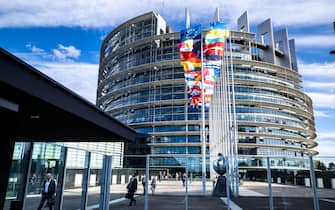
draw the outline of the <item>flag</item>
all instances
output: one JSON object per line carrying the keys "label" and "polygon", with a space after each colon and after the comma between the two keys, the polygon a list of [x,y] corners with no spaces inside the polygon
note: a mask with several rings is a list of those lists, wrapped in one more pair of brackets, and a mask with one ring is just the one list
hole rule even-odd
{"label": "flag", "polygon": [[214,86],[216,81],[219,76],[221,68],[221,61],[224,54],[224,50],[227,37],[229,37],[229,32],[227,29],[225,24],[221,22],[217,22],[211,25],[211,29],[205,34],[205,43],[203,49],[203,55],[204,59],[203,66],[204,75],[203,84],[205,100],[205,106],[209,106],[211,101],[212,96],[214,91]]}
{"label": "flag", "polygon": [[190,101],[190,105],[194,106],[198,106],[201,100],[201,62],[202,64],[201,57],[201,32],[202,30],[200,25],[193,27],[181,31],[181,42],[178,46],[180,53],[181,65],[183,66],[184,72],[185,81],[188,89],[187,90]]}
{"label": "flag", "polygon": [[[205,39],[202,52],[201,49],[202,30],[200,25],[182,30],[180,34],[181,38],[181,42],[178,46],[180,53],[180,58],[184,71],[184,75],[187,88],[187,92],[189,97],[189,102],[191,106],[196,107],[203,105],[201,100],[202,88],[204,95],[204,105],[209,107],[214,89],[215,82],[219,76],[221,67],[221,61],[224,54],[224,50],[227,37],[229,37],[229,31],[224,23],[220,22],[217,22],[211,25],[211,29],[205,34]],[[201,52],[203,55],[203,63],[201,59]],[[202,78],[202,74],[202,70],[204,78]]]}

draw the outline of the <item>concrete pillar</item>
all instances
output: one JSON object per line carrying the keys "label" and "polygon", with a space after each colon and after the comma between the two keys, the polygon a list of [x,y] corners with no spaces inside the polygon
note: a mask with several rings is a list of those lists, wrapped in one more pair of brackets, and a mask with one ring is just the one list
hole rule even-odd
{"label": "concrete pillar", "polygon": [[281,184],[279,183],[281,183],[281,178],[279,177],[277,177],[277,183]]}
{"label": "concrete pillar", "polygon": [[258,41],[266,45],[267,45],[267,49],[261,50],[260,52],[260,56],[262,60],[263,61],[275,64],[275,57],[274,40],[272,24],[272,20],[270,18],[257,25],[257,37]]}
{"label": "concrete pillar", "polygon": [[324,188],[323,179],[324,178],[317,178],[317,187],[320,188]]}
{"label": "concrete pillar", "polygon": [[121,184],[125,184],[125,175],[121,175]]}
{"label": "concrete pillar", "polygon": [[117,184],[117,175],[112,175],[112,184]]}
{"label": "concrete pillar", "polygon": [[331,178],[331,188],[334,189],[335,189],[335,178]]}
{"label": "concrete pillar", "polygon": [[304,179],[305,185],[306,187],[310,187],[311,186],[310,182],[310,178],[306,178]]}

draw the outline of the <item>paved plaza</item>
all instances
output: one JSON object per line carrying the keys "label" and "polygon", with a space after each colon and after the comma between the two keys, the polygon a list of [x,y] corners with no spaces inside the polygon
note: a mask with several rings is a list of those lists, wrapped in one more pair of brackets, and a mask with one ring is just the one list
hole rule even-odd
{"label": "paved plaza", "polygon": [[[169,180],[165,180],[157,183],[156,193],[152,195],[149,184],[149,191],[148,202],[150,210],[185,210],[185,189],[181,181]],[[275,209],[300,210],[313,210],[313,201],[311,188],[301,186],[297,186],[278,184],[272,184]],[[268,185],[264,182],[242,182],[240,188],[240,197],[231,199],[238,207],[233,210],[256,210],[269,209],[268,190]],[[226,209],[227,207],[221,198],[211,196],[212,186],[211,182],[206,182],[207,191],[205,195],[202,194],[202,183],[199,181],[193,181],[188,185],[189,197],[188,201],[190,210],[203,210],[201,209],[211,210]],[[129,200],[124,198],[126,191],[126,185],[111,185],[111,194],[110,209],[122,209],[143,210],[144,208],[143,186],[139,182],[136,197],[137,201],[136,206],[128,207]],[[80,208],[81,194],[81,189],[64,190],[63,210],[76,210]],[[335,190],[329,189],[318,189],[318,193],[320,200],[320,208],[323,210],[335,210]],[[98,204],[100,191],[100,187],[90,187],[88,193],[88,209],[98,209]],[[26,199],[26,206],[25,210],[36,210],[40,200],[40,195],[30,196]]]}

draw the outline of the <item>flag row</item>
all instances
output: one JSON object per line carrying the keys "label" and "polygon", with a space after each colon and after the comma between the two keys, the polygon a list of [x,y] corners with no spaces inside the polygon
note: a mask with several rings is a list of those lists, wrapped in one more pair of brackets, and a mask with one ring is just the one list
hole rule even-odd
{"label": "flag row", "polygon": [[214,88],[215,83],[221,71],[222,58],[224,55],[224,51],[227,37],[229,36],[229,32],[226,28],[225,23],[217,22],[211,25],[211,29],[205,33],[205,38],[203,44],[202,30],[200,25],[186,29],[181,31],[181,41],[178,47],[180,52],[181,65],[183,66],[186,85],[189,98],[189,104],[194,107],[199,107],[203,105],[202,98],[202,91],[204,94],[204,105],[209,107]]}

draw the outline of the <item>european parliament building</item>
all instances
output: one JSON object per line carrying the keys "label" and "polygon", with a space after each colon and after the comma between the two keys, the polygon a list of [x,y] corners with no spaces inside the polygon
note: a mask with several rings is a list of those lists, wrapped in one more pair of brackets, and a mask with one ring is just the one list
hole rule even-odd
{"label": "european parliament building", "polygon": [[[150,147],[150,153],[154,156],[151,161],[153,167],[166,167],[176,171],[184,166],[182,155],[187,153],[190,157],[190,170],[196,173],[201,173],[201,140],[200,136],[201,120],[201,112],[199,108],[189,107],[183,69],[180,63],[178,44],[180,43],[180,33],[173,30],[158,13],[149,12],[122,23],[106,36],[102,44],[100,62],[97,95],[97,105],[106,112],[139,132],[148,134],[152,137],[147,143]],[[313,148],[317,146],[312,103],[311,99],[301,91],[301,76],[298,71],[294,40],[289,40],[287,29],[273,31],[271,19],[266,20],[256,26],[257,32],[251,32],[247,12],[238,18],[236,30],[231,29],[229,43],[229,56],[233,70],[230,76],[234,82],[234,102],[236,115],[237,133],[237,149],[239,160],[239,169],[243,168],[256,170],[264,167],[266,155],[280,157],[273,161],[272,165],[282,168],[302,169],[307,167],[301,159],[308,156],[318,154]],[[209,137],[210,127],[207,131],[207,145],[206,152],[209,156],[218,154],[209,154],[212,141]],[[210,126],[208,119],[210,108],[206,108],[206,129]],[[207,159],[207,169],[210,163]]]}

